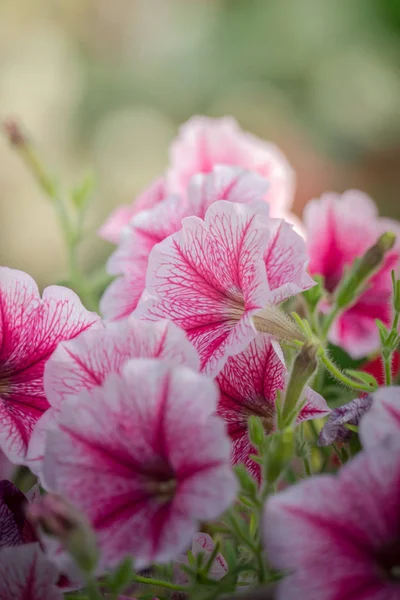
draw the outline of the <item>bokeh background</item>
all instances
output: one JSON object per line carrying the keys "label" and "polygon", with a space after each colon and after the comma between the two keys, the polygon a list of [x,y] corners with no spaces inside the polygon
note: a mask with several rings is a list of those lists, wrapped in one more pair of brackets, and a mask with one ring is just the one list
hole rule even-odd
{"label": "bokeh background", "polygon": [[[128,202],[166,167],[168,145],[179,125],[194,114],[234,115],[243,127],[280,146],[297,172],[295,210],[300,216],[305,202],[327,190],[343,191],[355,187],[365,190],[376,200],[383,214],[400,217],[400,0],[0,0],[0,118],[12,116],[20,120],[32,135],[49,167],[65,185],[74,185],[88,168],[93,168],[98,178],[81,257],[89,269],[105,260],[112,247],[96,237],[96,229],[115,205]],[[0,138],[0,263],[28,271],[43,285],[61,279],[66,270],[65,251],[53,210],[6,141]]]}

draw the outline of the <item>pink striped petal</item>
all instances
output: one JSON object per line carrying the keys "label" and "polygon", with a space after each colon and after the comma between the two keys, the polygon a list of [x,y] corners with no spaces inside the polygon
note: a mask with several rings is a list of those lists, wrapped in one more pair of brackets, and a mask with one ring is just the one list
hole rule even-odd
{"label": "pink striped petal", "polygon": [[151,359],[133,359],[126,364],[121,375],[111,374],[102,385],[69,398],[63,403],[61,420],[48,435],[44,466],[46,484],[53,490],[63,494],[88,516],[98,535],[104,565],[112,565],[128,554],[134,555],[136,568],[143,568],[154,562],[166,562],[179,555],[194,535],[197,521],[216,518],[233,501],[236,491],[235,479],[229,467],[230,446],[222,421],[212,416],[217,403],[217,388],[212,381],[185,367],[171,367],[168,362]]}
{"label": "pink striped petal", "polygon": [[392,435],[399,436],[400,432],[400,386],[393,386],[389,387],[383,387],[379,389],[371,395],[372,403],[371,408],[362,416],[359,428],[360,436],[363,447],[368,448],[373,447],[383,439],[388,436]]}
{"label": "pink striped petal", "polygon": [[171,145],[170,152],[170,160],[171,166],[167,174],[167,185],[172,192],[184,193],[193,175],[197,173],[210,173],[216,165],[231,165],[254,171],[267,180],[269,185],[265,198],[270,205],[272,216],[281,216],[292,206],[295,178],[292,170],[282,153],[275,146],[241,130],[235,120],[229,117],[217,119],[195,116],[182,126],[178,136]]}
{"label": "pink striped petal", "polygon": [[41,300],[36,284],[30,276],[20,271],[0,267],[0,298],[2,309],[0,319],[0,339],[1,343],[0,360],[0,446],[12,462],[23,462],[32,430],[36,422],[49,406],[43,388],[43,374],[45,363],[60,341],[70,339],[89,328],[99,324],[99,316],[85,310],[76,294],[69,289],[58,286],[51,286],[45,289]]}
{"label": "pink striped petal", "polygon": [[257,335],[251,318],[266,305],[270,297],[263,256],[270,237],[269,218],[261,212],[263,205],[255,207],[221,201],[213,204],[208,210],[204,221],[194,217],[184,218],[181,231],[171,236],[155,247],[150,255],[146,286],[148,294],[154,297],[138,307],[138,315],[153,320],[169,318],[185,330],[199,353],[202,369],[209,374],[217,374],[229,356],[242,350]]}
{"label": "pink striped petal", "polygon": [[340,470],[338,476],[328,475],[314,476],[271,497],[267,502],[264,521],[264,533],[269,559],[273,567],[289,574],[279,586],[278,599],[293,600],[304,598],[311,600],[367,599],[396,600],[400,593],[398,583],[391,572],[398,565],[399,549],[399,519],[398,500],[400,492],[400,439],[392,438],[369,452],[362,452]]}
{"label": "pink striped petal", "polygon": [[58,577],[57,569],[49,562],[45,558],[40,549],[39,544],[28,544],[11,548],[4,548],[0,550],[0,600],[62,600],[63,595],[56,585]]}

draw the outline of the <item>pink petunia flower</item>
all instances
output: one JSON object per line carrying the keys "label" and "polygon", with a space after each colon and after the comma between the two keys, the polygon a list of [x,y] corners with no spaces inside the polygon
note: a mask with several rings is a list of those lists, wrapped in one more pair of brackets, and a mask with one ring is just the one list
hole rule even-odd
{"label": "pink petunia flower", "polygon": [[322,475],[312,477],[269,498],[266,505],[264,523],[264,537],[270,561],[273,567],[288,574],[278,586],[277,600],[296,600],[301,597],[310,600],[396,600],[400,599],[400,515],[399,506],[400,484],[400,441],[398,436],[387,439],[371,451],[363,451],[339,470],[338,475]]}
{"label": "pink petunia flower", "polygon": [[32,525],[25,517],[25,509],[28,503],[26,496],[9,481],[3,479],[0,483],[0,547],[13,546],[34,542],[38,540],[36,533]]}
{"label": "pink petunia flower", "polygon": [[155,562],[165,562],[177,557],[190,542],[200,521],[214,520],[233,502],[236,492],[236,481],[229,464],[230,446],[222,420],[213,415],[216,409],[218,390],[214,382],[184,366],[172,366],[166,361],[151,359],[133,359],[125,364],[120,375],[111,374],[102,385],[69,398],[63,403],[61,419],[48,434],[44,463],[44,479],[51,490],[62,494],[86,515],[97,534],[102,556],[102,566],[112,566],[128,555],[134,555],[136,569],[144,568]]}
{"label": "pink petunia flower", "polygon": [[41,551],[37,543],[23,545],[16,547],[8,547],[0,549],[0,600],[62,600],[63,596],[62,592],[58,589],[56,584],[58,577],[58,573],[56,567],[47,560]]}
{"label": "pink petunia flower", "polygon": [[[206,533],[199,532],[194,536],[191,549],[193,556],[196,557],[201,553],[203,554],[203,565],[206,564],[215,549],[215,544],[212,538]],[[218,552],[210,568],[208,575],[213,580],[218,581],[224,577],[228,571],[228,565],[221,553]],[[189,566],[189,561],[186,555],[183,555],[175,564],[174,572],[175,576],[174,579],[179,585],[185,585],[189,583],[189,579],[187,575],[179,565],[184,565]]]}
{"label": "pink petunia flower", "polygon": [[219,199],[248,204],[261,201],[268,186],[267,182],[258,175],[234,167],[214,167],[211,174],[193,176],[184,199],[178,195],[171,195],[150,210],[143,210],[131,219],[130,225],[119,246],[107,262],[107,269],[110,274],[119,276],[107,289],[101,301],[101,310],[106,318],[119,319],[126,317],[135,309],[145,288],[145,280],[149,254],[155,245],[181,229],[183,217],[196,216],[203,219],[208,208]]}
{"label": "pink petunia flower", "polygon": [[46,362],[60,341],[70,339],[98,323],[100,319],[98,315],[87,311],[82,305],[77,295],[67,288],[56,286],[51,286],[45,289],[41,300],[36,283],[30,276],[20,271],[0,266],[0,300],[1,304],[0,327],[0,417],[1,421],[0,436],[0,447],[12,462],[23,463],[32,431],[37,421],[49,406],[43,387],[43,373]]}
{"label": "pink petunia flower", "polygon": [[[333,294],[344,273],[345,268],[351,264],[355,258],[363,255],[368,248],[374,244],[382,233],[391,230],[400,235],[399,223],[387,219],[379,218],[375,204],[368,196],[358,191],[348,191],[341,196],[336,194],[325,194],[321,199],[310,202],[305,208],[304,217],[307,233],[310,262],[310,273],[323,275],[325,282],[325,288]],[[388,324],[391,317],[390,299],[392,290],[390,271],[397,266],[400,255],[400,242],[387,256],[382,266],[369,283],[368,288],[360,297],[357,302],[336,319],[330,331],[330,342],[343,347],[353,358],[361,358],[378,349],[380,342],[378,329],[375,322],[377,318]]]}
{"label": "pink petunia flower", "polygon": [[[260,479],[260,470],[258,465],[250,458],[250,454],[257,453],[251,445],[248,436],[248,420],[251,415],[255,415],[262,420],[267,435],[276,429],[276,408],[275,403],[278,390],[284,391],[287,379],[287,372],[282,355],[278,354],[272,342],[267,336],[260,334],[248,346],[245,351],[229,358],[225,366],[216,378],[221,393],[217,413],[227,422],[229,436],[233,439],[232,458],[233,464],[244,463],[248,469],[256,478]],[[305,401],[299,412],[297,423],[310,419],[321,418],[329,414],[330,410],[325,401],[319,394],[310,388],[305,389]]]}
{"label": "pink petunia flower", "polygon": [[92,329],[83,333],[74,339],[60,344],[46,365],[44,376],[44,388],[50,407],[40,418],[33,431],[28,450],[26,462],[34,473],[41,475],[46,432],[54,421],[58,419],[62,405],[67,397],[103,384],[109,373],[120,373],[124,364],[131,358],[157,358],[167,360],[173,364],[182,364],[199,371],[199,361],[197,353],[183,331],[172,323],[164,320],[154,323],[147,323],[131,317],[123,322],[107,324],[102,328]]}
{"label": "pink petunia flower", "polygon": [[163,178],[158,178],[136,198],[131,205],[125,205],[118,207],[113,211],[105,222],[98,231],[99,236],[115,244],[119,243],[124,228],[128,226],[131,219],[135,214],[143,210],[147,210],[156,205],[164,199],[167,193],[165,187],[165,183]]}
{"label": "pink petunia flower", "polygon": [[178,136],[172,143],[170,149],[170,167],[166,177],[168,189],[172,192],[184,194],[187,187],[193,175],[197,173],[210,173],[216,165],[228,165],[237,166],[258,173],[268,181],[269,187],[264,198],[270,203],[272,217],[282,217],[290,208],[293,200],[295,180],[294,173],[284,156],[275,145],[264,141],[249,133],[242,131],[236,121],[230,117],[226,117],[215,119],[196,115],[181,127]]}
{"label": "pink petunia flower", "polygon": [[400,386],[381,387],[370,396],[372,403],[371,407],[367,413],[362,417],[359,427],[359,431],[362,444],[364,448],[374,447],[376,444],[389,435],[394,435],[400,437]]}
{"label": "pink petunia flower", "polygon": [[203,220],[193,216],[182,220],[182,229],[153,248],[149,260],[144,298],[136,313],[149,320],[168,318],[175,322],[187,332],[189,338],[199,352],[202,370],[209,375],[216,375],[223,367],[228,357],[244,350],[257,334],[253,319],[261,317],[260,312],[270,305],[274,305],[312,286],[314,282],[306,271],[307,259],[304,242],[285,221],[269,218],[266,204],[248,205],[223,201],[212,203]]}

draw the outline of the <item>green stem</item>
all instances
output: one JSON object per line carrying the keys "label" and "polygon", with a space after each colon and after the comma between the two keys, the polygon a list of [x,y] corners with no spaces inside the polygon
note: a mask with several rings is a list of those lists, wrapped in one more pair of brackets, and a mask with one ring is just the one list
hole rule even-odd
{"label": "green stem", "polygon": [[390,354],[386,356],[383,355],[384,368],[385,372],[385,382],[386,386],[390,386],[392,383],[392,374],[391,370],[392,360],[392,353],[388,353]]}
{"label": "green stem", "polygon": [[345,385],[353,389],[361,391],[370,392],[376,389],[369,385],[358,382],[344,374],[334,363],[330,360],[325,351],[323,351],[320,357],[322,362],[327,369],[337,380],[341,382]]}
{"label": "green stem", "polygon": [[180,591],[186,591],[187,589],[186,587],[166,581],[150,578],[145,577],[134,574],[133,581],[137,583],[151,585],[158,587],[162,587],[168,589]]}
{"label": "green stem", "polygon": [[97,581],[93,578],[89,576],[86,582],[86,589],[88,593],[88,600],[103,600],[103,597],[100,591]]}

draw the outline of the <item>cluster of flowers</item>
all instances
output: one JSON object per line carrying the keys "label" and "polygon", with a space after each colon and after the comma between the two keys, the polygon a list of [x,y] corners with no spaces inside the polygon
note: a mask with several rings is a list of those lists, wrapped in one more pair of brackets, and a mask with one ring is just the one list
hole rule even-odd
{"label": "cluster of flowers", "polygon": [[[78,295],[66,287],[50,286],[40,295],[33,278],[20,271],[0,267],[0,448],[7,460],[37,477],[38,483],[26,496],[9,481],[0,482],[0,600],[25,598],[54,600],[81,588],[80,598],[166,597],[179,594],[206,599],[279,580],[273,593],[284,600],[400,599],[400,387],[391,386],[399,344],[400,285],[395,276],[400,256],[399,224],[379,217],[373,201],[358,191],[326,195],[307,204],[302,224],[290,213],[295,177],[278,149],[242,131],[232,119],[215,120],[197,117],[185,124],[170,149],[170,168],[129,206],[114,211],[99,233],[118,246],[106,265],[109,273],[117,276],[100,299],[100,315],[85,309]],[[359,369],[343,371],[328,355],[328,344],[340,347]],[[335,387],[334,375],[345,387]]]}

